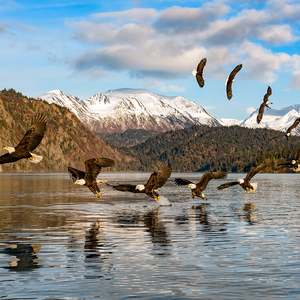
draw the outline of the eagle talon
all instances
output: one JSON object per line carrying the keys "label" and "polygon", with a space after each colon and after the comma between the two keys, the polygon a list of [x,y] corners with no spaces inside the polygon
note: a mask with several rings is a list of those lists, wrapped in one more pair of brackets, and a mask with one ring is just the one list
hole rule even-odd
{"label": "eagle talon", "polygon": [[155,201],[159,201],[161,198],[161,196],[159,196],[154,199]]}
{"label": "eagle talon", "polygon": [[97,198],[97,199],[101,197],[103,195],[100,193],[96,194],[95,194]]}

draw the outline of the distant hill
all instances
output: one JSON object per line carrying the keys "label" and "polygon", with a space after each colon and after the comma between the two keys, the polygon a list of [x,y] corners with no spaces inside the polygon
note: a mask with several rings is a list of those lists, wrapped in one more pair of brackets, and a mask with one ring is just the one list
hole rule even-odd
{"label": "distant hill", "polygon": [[140,167],[133,162],[131,167],[143,171],[150,171],[161,161],[168,161],[172,167],[174,171],[186,172],[222,170],[232,172],[246,172],[253,166],[261,162],[268,157],[275,163],[294,158],[300,145],[300,137],[292,136],[289,143],[284,137],[276,139],[270,142],[271,138],[282,133],[282,132],[266,129],[251,129],[238,126],[224,127],[211,127],[204,125],[200,126],[193,126],[189,128],[163,133],[149,139],[143,143],[127,148],[119,149],[125,154],[136,157],[140,162]]}
{"label": "distant hill", "polygon": [[[43,113],[47,115],[47,129],[44,137],[40,145],[33,152],[44,157],[41,163],[34,164],[24,159],[14,163],[1,165],[4,172],[41,172],[66,172],[68,165],[84,170],[84,161],[90,158],[99,156],[114,159],[119,169],[125,169],[127,163],[136,161],[135,158],[122,154],[115,148],[111,146],[97,135],[91,131],[75,116],[67,109],[55,104],[49,104],[46,102],[28,98],[12,89],[7,90],[5,89],[0,92],[0,144],[3,150],[3,146],[16,146],[21,139],[31,123],[31,118],[37,113]],[[7,153],[7,151],[1,150],[0,155]]]}
{"label": "distant hill", "polygon": [[121,133],[97,133],[101,138],[113,145],[120,147],[130,147],[141,143],[144,142],[149,138],[158,135],[159,133],[154,131],[150,131],[142,129],[129,129]]}

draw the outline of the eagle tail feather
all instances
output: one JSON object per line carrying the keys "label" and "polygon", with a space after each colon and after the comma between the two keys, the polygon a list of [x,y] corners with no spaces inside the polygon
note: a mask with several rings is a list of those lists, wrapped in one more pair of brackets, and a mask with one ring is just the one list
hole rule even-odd
{"label": "eagle tail feather", "polygon": [[44,156],[35,155],[37,154],[30,153],[31,155],[31,159],[28,160],[32,163],[38,163],[42,161],[43,157]]}

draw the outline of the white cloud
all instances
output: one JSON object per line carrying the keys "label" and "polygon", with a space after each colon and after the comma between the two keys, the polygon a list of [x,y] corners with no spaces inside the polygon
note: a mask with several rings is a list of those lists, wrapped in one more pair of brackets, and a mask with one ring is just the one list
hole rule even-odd
{"label": "white cloud", "polygon": [[246,110],[248,114],[249,114],[253,113],[256,109],[253,107],[248,107]]}
{"label": "white cloud", "polygon": [[234,64],[243,63],[243,74],[244,78],[266,82],[273,82],[277,77],[276,73],[287,67],[291,72],[296,70],[292,63],[296,59],[289,54],[272,51],[272,46],[297,42],[299,38],[290,21],[295,22],[299,16],[293,11],[300,12],[300,5],[281,2],[276,0],[268,1],[265,7],[261,10],[251,9],[244,10],[233,16],[229,14],[231,7],[224,5],[225,1],[216,1],[204,4],[200,8],[181,7],[177,6],[168,8],[164,10],[146,9],[134,9],[123,11],[93,14],[94,22],[81,21],[69,24],[73,29],[75,38],[91,46],[70,61],[71,66],[78,71],[85,72],[92,68],[114,71],[127,70],[131,75],[141,78],[149,77],[158,78],[176,78],[188,73],[195,68],[201,58],[207,57],[208,61],[205,71],[207,78],[213,77],[222,78],[227,74]]}
{"label": "white cloud", "polygon": [[141,8],[133,8],[135,9],[124,10],[126,11],[106,12],[93,14],[92,17],[99,20],[104,19],[104,20],[109,19],[113,19],[118,23],[128,22],[128,20],[133,21],[139,23],[144,23],[158,16],[158,14],[157,10],[150,8],[145,9]]}
{"label": "white cloud", "polygon": [[288,89],[293,89],[300,90],[300,71],[295,71],[292,76],[290,83],[288,87]]}

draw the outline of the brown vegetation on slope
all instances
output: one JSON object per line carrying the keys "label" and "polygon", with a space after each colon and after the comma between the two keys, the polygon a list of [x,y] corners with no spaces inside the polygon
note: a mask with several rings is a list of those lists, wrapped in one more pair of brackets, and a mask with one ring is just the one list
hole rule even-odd
{"label": "brown vegetation on slope", "polygon": [[[55,104],[49,104],[45,102],[27,98],[21,94],[12,89],[8,90],[5,89],[0,92],[0,150],[5,146],[16,146],[19,142],[30,125],[32,117],[37,113],[44,113],[47,117],[47,129],[44,137],[40,144],[33,152],[44,157],[42,162],[37,164],[31,163],[25,159],[19,161],[19,162],[1,165],[4,172],[66,172],[68,165],[84,170],[84,161],[93,157],[106,157],[114,160],[119,169],[127,163],[135,161],[133,157],[119,153],[117,149],[113,148],[104,141],[97,135],[84,126],[70,111]],[[0,151],[0,155],[6,154],[5,150]]]}

